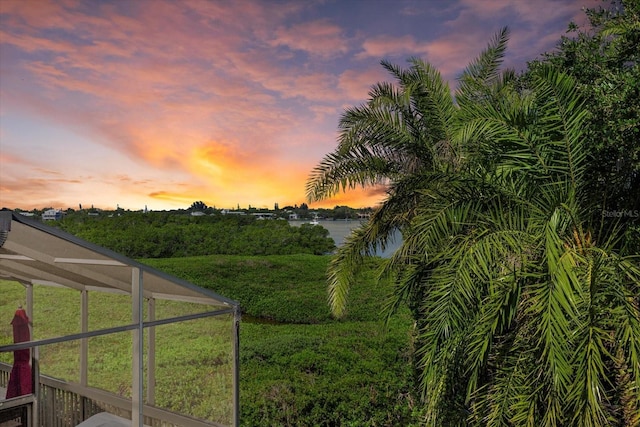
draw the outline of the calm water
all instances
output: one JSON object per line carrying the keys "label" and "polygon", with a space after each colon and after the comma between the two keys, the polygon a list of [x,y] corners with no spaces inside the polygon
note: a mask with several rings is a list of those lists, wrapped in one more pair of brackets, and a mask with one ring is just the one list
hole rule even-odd
{"label": "calm water", "polygon": [[[354,229],[360,227],[360,221],[356,220],[344,221],[346,220],[319,220],[319,224],[328,230],[330,236],[334,241],[337,246],[341,246],[346,238],[351,232]],[[390,243],[385,251],[377,250],[376,255],[385,258],[390,257],[393,253],[402,243],[400,233],[396,233],[392,242]],[[301,224],[308,223],[308,221],[290,221],[289,224],[296,226],[300,226]]]}

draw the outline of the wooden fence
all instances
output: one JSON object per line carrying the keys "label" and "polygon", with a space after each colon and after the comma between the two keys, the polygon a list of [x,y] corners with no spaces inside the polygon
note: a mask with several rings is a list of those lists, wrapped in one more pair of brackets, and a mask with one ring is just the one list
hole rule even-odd
{"label": "wooden fence", "polygon": [[[124,418],[131,419],[131,400],[102,390],[89,387],[83,387],[78,384],[69,383],[50,377],[40,375],[38,398],[39,427],[73,427],[90,417],[101,412],[107,412]],[[200,420],[145,404],[144,409],[144,424],[151,427],[224,427],[219,424]],[[7,387],[11,366],[0,362],[0,387]]]}

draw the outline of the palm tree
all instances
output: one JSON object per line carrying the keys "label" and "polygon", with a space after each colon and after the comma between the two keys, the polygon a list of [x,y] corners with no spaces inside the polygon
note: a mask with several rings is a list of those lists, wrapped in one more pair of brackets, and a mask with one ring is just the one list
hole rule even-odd
{"label": "palm tree", "polygon": [[445,194],[428,191],[432,200],[419,208],[408,237],[388,268],[403,272],[402,295],[421,295],[419,321],[419,349],[426,420],[433,425],[453,424],[559,426],[634,425],[638,424],[640,363],[640,313],[638,303],[640,272],[636,258],[619,256],[614,250],[623,230],[613,228],[602,234],[590,222],[592,215],[591,195],[585,192],[586,153],[582,131],[586,116],[571,78],[541,67],[529,92],[518,93],[506,86],[494,102],[463,106],[465,121],[460,132],[462,145],[472,144],[478,148],[477,173],[451,186]]}
{"label": "palm tree", "polygon": [[489,425],[574,426],[638,425],[640,421],[640,270],[637,259],[616,253],[616,241],[624,230],[592,224],[593,208],[585,174],[587,159],[582,132],[587,116],[573,79],[544,66],[537,68],[524,88],[516,84],[511,73],[496,73],[506,43],[507,31],[503,31],[464,73],[454,101],[434,68],[414,59],[408,72],[382,63],[399,81],[399,91],[388,85],[375,85],[368,105],[344,113],[339,147],[316,168],[307,188],[311,201],[352,185],[388,184],[388,195],[371,219],[348,240],[331,263],[329,274],[329,300],[336,315],[344,314],[347,292],[358,263],[373,244],[384,242],[392,229],[403,230],[403,243],[384,270],[396,277],[396,290],[390,309],[407,302],[416,320],[417,351],[426,425]]}
{"label": "palm tree", "polygon": [[425,186],[444,185],[449,178],[458,174],[465,165],[462,151],[457,144],[455,135],[459,126],[459,104],[487,96],[484,92],[489,83],[499,78],[497,70],[502,60],[508,37],[508,28],[503,28],[486,49],[467,69],[461,78],[462,88],[454,99],[449,87],[436,68],[417,58],[410,58],[410,69],[404,70],[384,60],[381,65],[397,79],[397,87],[388,83],[378,83],[371,88],[369,103],[346,110],[339,123],[340,135],[337,149],[325,157],[312,172],[307,184],[307,197],[310,202],[325,199],[343,190],[357,187],[386,186],[388,196],[366,224],[348,237],[331,264],[329,292],[330,304],[335,315],[340,316],[345,314],[347,292],[353,281],[353,275],[365,254],[371,254],[375,247],[385,247],[395,230],[405,231],[409,226],[422,196],[417,190]]}

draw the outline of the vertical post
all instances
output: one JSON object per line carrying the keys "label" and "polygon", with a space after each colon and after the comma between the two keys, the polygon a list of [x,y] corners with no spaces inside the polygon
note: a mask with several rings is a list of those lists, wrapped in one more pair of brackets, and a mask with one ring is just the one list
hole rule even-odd
{"label": "vertical post", "polygon": [[241,311],[239,306],[236,306],[234,310],[233,331],[233,393],[233,426],[238,427],[240,422],[240,385],[240,361],[239,357],[240,349],[240,329]]}
{"label": "vertical post", "polygon": [[[25,285],[26,297],[26,309],[27,315],[31,321],[32,324],[33,322],[33,285],[31,284],[27,284]],[[30,329],[30,333],[33,334],[33,332],[31,329],[31,325],[29,325]]]}
{"label": "vertical post", "polygon": [[[39,426],[39,400],[40,392],[39,369],[39,351],[38,347],[31,348],[31,368],[33,385],[32,392],[35,398],[32,408],[31,420],[33,426]],[[30,320],[30,324],[29,326],[31,339],[34,340],[32,324],[33,326],[34,306],[34,292],[33,285],[30,283],[26,285],[26,309],[27,315]]]}
{"label": "vertical post", "polygon": [[[88,387],[88,338],[82,338],[80,341],[80,384],[84,387]],[[81,292],[81,332],[84,333],[88,332],[88,313],[89,309],[88,304],[88,291],[84,288]],[[85,414],[85,399],[81,398],[79,408],[81,420],[84,420]]]}
{"label": "vertical post", "polygon": [[[31,421],[32,419],[32,426],[36,427],[40,427],[39,415],[40,417],[39,411],[41,394],[40,393],[40,384],[39,377],[40,379],[39,358],[39,347],[34,347],[32,350],[32,370],[33,386],[34,402],[32,408]],[[46,407],[46,403],[44,406]]]}
{"label": "vertical post", "polygon": [[133,358],[132,363],[132,427],[143,427],[143,422],[144,418],[143,409],[144,404],[143,397],[143,284],[142,271],[135,266],[132,270],[132,321],[138,326],[132,332],[132,354]]}
{"label": "vertical post", "polygon": [[[156,349],[155,342],[156,338],[155,333],[155,326],[147,328],[148,332],[147,339],[148,339],[147,380],[147,402],[150,406],[155,404],[155,350]],[[148,298],[148,321],[155,321],[155,298]]]}
{"label": "vertical post", "polygon": [[[83,337],[80,341],[80,384],[86,387],[88,384],[88,339]],[[88,332],[88,291],[84,288],[81,292],[81,332],[84,333]]]}

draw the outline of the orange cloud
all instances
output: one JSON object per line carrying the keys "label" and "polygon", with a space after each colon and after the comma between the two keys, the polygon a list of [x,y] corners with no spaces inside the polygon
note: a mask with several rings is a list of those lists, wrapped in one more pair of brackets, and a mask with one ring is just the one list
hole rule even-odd
{"label": "orange cloud", "polygon": [[[390,1],[392,11],[402,17],[399,25],[390,25],[392,16],[384,16],[384,26],[367,28],[368,20],[350,19],[332,2],[283,2],[243,1],[196,1],[76,2],[36,1],[2,0],[0,39],[3,68],[0,172],[3,202],[53,205],[63,200],[87,202],[86,198],[100,198],[104,207],[127,203],[139,207],[146,200],[177,208],[201,199],[212,205],[301,204],[308,173],[323,156],[335,148],[338,118],[343,108],[365,102],[371,84],[392,79],[378,63],[388,56],[402,66],[408,56],[421,56],[440,68],[445,78],[451,79],[480,51],[497,28],[488,28],[487,22],[510,19],[523,25],[514,29],[511,49],[521,55],[538,52],[556,36],[544,31],[545,19],[581,15],[575,1],[456,1],[437,11],[418,2],[399,9]],[[339,195],[326,204],[374,204],[380,194],[357,191]],[[418,14],[426,20],[435,13],[441,20],[435,37],[404,24]],[[24,126],[43,128],[37,132],[20,134]],[[317,12],[329,10],[338,13],[318,17]],[[64,129],[62,136],[50,137],[55,129]],[[363,15],[375,17],[373,8]],[[65,148],[75,154],[64,157]]]}
{"label": "orange cloud", "polygon": [[309,206],[313,208],[332,208],[336,206],[349,206],[355,208],[377,207],[386,197],[386,187],[374,187],[372,188],[363,189],[359,188],[350,190],[346,192],[337,194],[337,195],[328,199],[318,202],[312,202]]}

